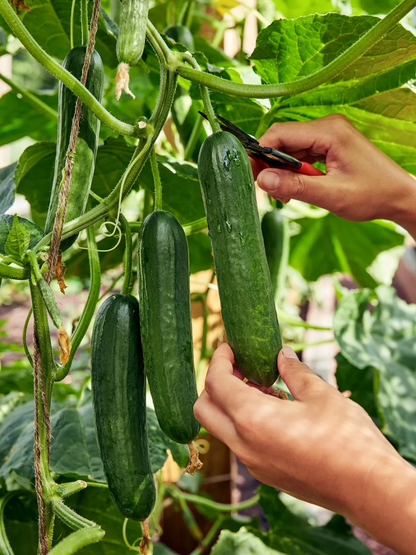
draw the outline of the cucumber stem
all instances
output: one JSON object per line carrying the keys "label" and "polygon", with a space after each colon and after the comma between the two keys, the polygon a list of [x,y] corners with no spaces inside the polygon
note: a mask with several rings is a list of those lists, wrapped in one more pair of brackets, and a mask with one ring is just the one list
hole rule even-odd
{"label": "cucumber stem", "polygon": [[176,486],[171,485],[167,487],[167,494],[174,498],[181,498],[191,503],[207,507],[216,511],[225,512],[231,512],[244,510],[257,504],[261,496],[257,495],[240,503],[234,504],[227,504],[219,503],[203,497],[194,494],[190,494],[182,491]]}
{"label": "cucumber stem", "polygon": [[15,495],[15,492],[10,492],[0,498],[0,552],[4,555],[14,555],[14,553],[8,539],[5,527],[4,516],[4,512],[6,505],[11,498]]}
{"label": "cucumber stem", "polygon": [[203,122],[202,117],[198,116],[194,123],[194,125],[185,150],[184,159],[187,160],[191,160],[197,143],[200,135],[201,130],[203,126]]}
{"label": "cucumber stem", "polygon": [[125,242],[124,267],[124,276],[122,288],[121,293],[126,295],[130,294],[131,288],[132,261],[132,237],[131,230],[124,215],[121,212],[119,216],[121,227],[125,236]]}
{"label": "cucumber stem", "polygon": [[387,34],[390,29],[395,25],[409,12],[416,7],[416,0],[405,0],[391,11],[350,47],[337,58],[323,68],[308,76],[284,83],[253,85],[237,83],[189,67],[184,63],[180,64],[177,71],[181,76],[193,82],[203,85],[232,96],[256,98],[260,99],[294,95],[309,90],[329,81],[338,75],[372,47]]}
{"label": "cucumber stem", "polygon": [[99,542],[105,536],[105,532],[101,527],[97,526],[81,529],[72,533],[59,542],[49,553],[49,555],[71,555],[81,549],[81,548],[91,544]]}
{"label": "cucumber stem", "polygon": [[55,381],[60,381],[67,376],[71,368],[74,357],[87,331],[92,319],[99,297],[101,282],[101,274],[99,254],[97,248],[96,240],[93,226],[87,227],[87,239],[90,274],[90,281],[89,294],[76,328],[71,337],[71,349],[68,360],[65,365],[61,366],[58,370]]}
{"label": "cucumber stem", "polygon": [[20,94],[24,101],[28,104],[35,108],[38,112],[46,117],[51,120],[56,122],[58,118],[58,113],[54,109],[50,107],[31,92],[21,87],[12,80],[0,73],[0,79],[4,82],[11,87],[12,91],[16,93],[16,94]]}
{"label": "cucumber stem", "polygon": [[209,546],[214,539],[216,535],[220,529],[224,520],[224,515],[219,515],[205,537],[200,543],[200,545],[196,549],[192,551],[190,555],[202,555]]}
{"label": "cucumber stem", "polygon": [[72,0],[71,8],[70,25],[70,45],[71,51],[74,47],[74,28],[75,10],[76,0]]}
{"label": "cucumber stem", "polygon": [[158,165],[155,148],[153,146],[150,156],[150,163],[154,182],[155,190],[155,195],[154,210],[162,210],[163,203],[162,196],[162,185]]}

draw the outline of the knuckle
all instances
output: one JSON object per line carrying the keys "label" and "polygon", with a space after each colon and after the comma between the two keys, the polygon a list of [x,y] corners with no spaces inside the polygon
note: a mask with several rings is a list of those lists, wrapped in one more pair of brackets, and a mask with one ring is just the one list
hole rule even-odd
{"label": "knuckle", "polygon": [[302,175],[293,172],[292,179],[291,187],[292,191],[292,197],[300,200],[304,197],[306,189],[306,184],[304,179],[303,179]]}
{"label": "knuckle", "polygon": [[205,380],[205,390],[210,396],[213,391],[214,391],[215,387],[215,381],[213,377],[211,376],[209,372],[208,373]]}

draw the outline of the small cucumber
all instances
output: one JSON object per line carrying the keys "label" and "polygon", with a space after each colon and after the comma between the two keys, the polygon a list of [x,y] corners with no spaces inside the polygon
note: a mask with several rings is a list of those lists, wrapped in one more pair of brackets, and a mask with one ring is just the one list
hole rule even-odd
{"label": "small cucumber", "polygon": [[264,215],[261,224],[262,233],[264,241],[265,249],[272,282],[276,306],[278,306],[284,295],[285,291],[285,283],[289,251],[289,237],[288,222],[281,213],[280,209],[274,208]]}
{"label": "small cucumber", "polygon": [[119,33],[117,41],[116,50],[117,56],[120,63],[124,63],[130,66],[137,64],[142,56],[145,44],[149,5],[149,0],[122,0],[120,18]]}
{"label": "small cucumber", "polygon": [[140,336],[139,304],[136,298],[130,295],[117,294],[108,298],[100,308],[97,315],[92,336],[92,391],[98,441],[109,489],[116,505],[121,513],[127,518],[143,521],[151,514],[155,501],[155,486],[149,456],[146,416],[146,382]]}
{"label": "small cucumber", "polygon": [[246,378],[262,386],[270,386],[278,379],[277,356],[282,346],[280,331],[275,308],[272,284],[268,267],[257,207],[254,181],[249,159],[241,143],[229,132],[217,132],[206,139],[199,154],[198,169],[213,251],[223,318],[229,344],[234,352],[236,365]]}
{"label": "small cucumber", "polygon": [[[100,126],[100,120],[83,105],[78,137],[76,144],[76,150],[65,221],[68,222],[84,214],[88,199],[95,168],[95,163],[98,145]],[[57,144],[54,175],[52,189],[45,227],[45,234],[50,233],[53,229],[58,203],[61,182],[66,160],[76,100],[76,96],[60,82],[58,97],[58,125]],[[94,51],[91,58],[89,71],[86,83],[86,87],[98,101],[102,102],[104,78],[104,68],[98,52]],[[62,66],[80,80],[86,51],[84,46],[72,48],[64,60]],[[61,242],[61,252],[65,251],[75,242],[77,234]]]}
{"label": "small cucumber", "polygon": [[141,333],[146,371],[155,410],[160,426],[167,436],[179,443],[189,443],[199,434],[200,426],[193,414],[193,406],[197,398],[197,393],[194,369],[189,276],[189,260],[187,243],[183,228],[175,217],[169,212],[158,210],[152,213],[144,220],[140,234],[139,263],[139,283],[141,326]]}

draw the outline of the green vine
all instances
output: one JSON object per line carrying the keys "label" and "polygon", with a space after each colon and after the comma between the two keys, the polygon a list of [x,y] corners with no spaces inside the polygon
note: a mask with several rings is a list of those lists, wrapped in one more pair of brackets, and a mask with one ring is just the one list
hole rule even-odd
{"label": "green vine", "polygon": [[158,162],[157,160],[155,148],[153,147],[151,152],[150,159],[151,168],[154,182],[155,191],[155,195],[154,210],[162,210],[163,203],[162,200],[162,184],[158,167]]}

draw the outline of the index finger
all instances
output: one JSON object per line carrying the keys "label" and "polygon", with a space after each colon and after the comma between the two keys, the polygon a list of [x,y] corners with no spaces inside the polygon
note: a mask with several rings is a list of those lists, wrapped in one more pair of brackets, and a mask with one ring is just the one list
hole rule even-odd
{"label": "index finger", "polygon": [[261,146],[268,146],[291,153],[303,151],[303,157],[308,153],[317,156],[325,155],[329,150],[331,146],[331,126],[329,121],[324,118],[307,122],[291,122],[277,123],[273,124],[259,140]]}
{"label": "index finger", "polygon": [[242,407],[246,407],[248,403],[257,403],[264,402],[264,393],[255,388],[250,387],[233,374],[234,366],[234,356],[231,349],[228,345],[224,344],[217,349],[212,358],[208,371],[205,384],[205,389],[214,403],[226,414],[234,421],[238,419],[237,413]]}

